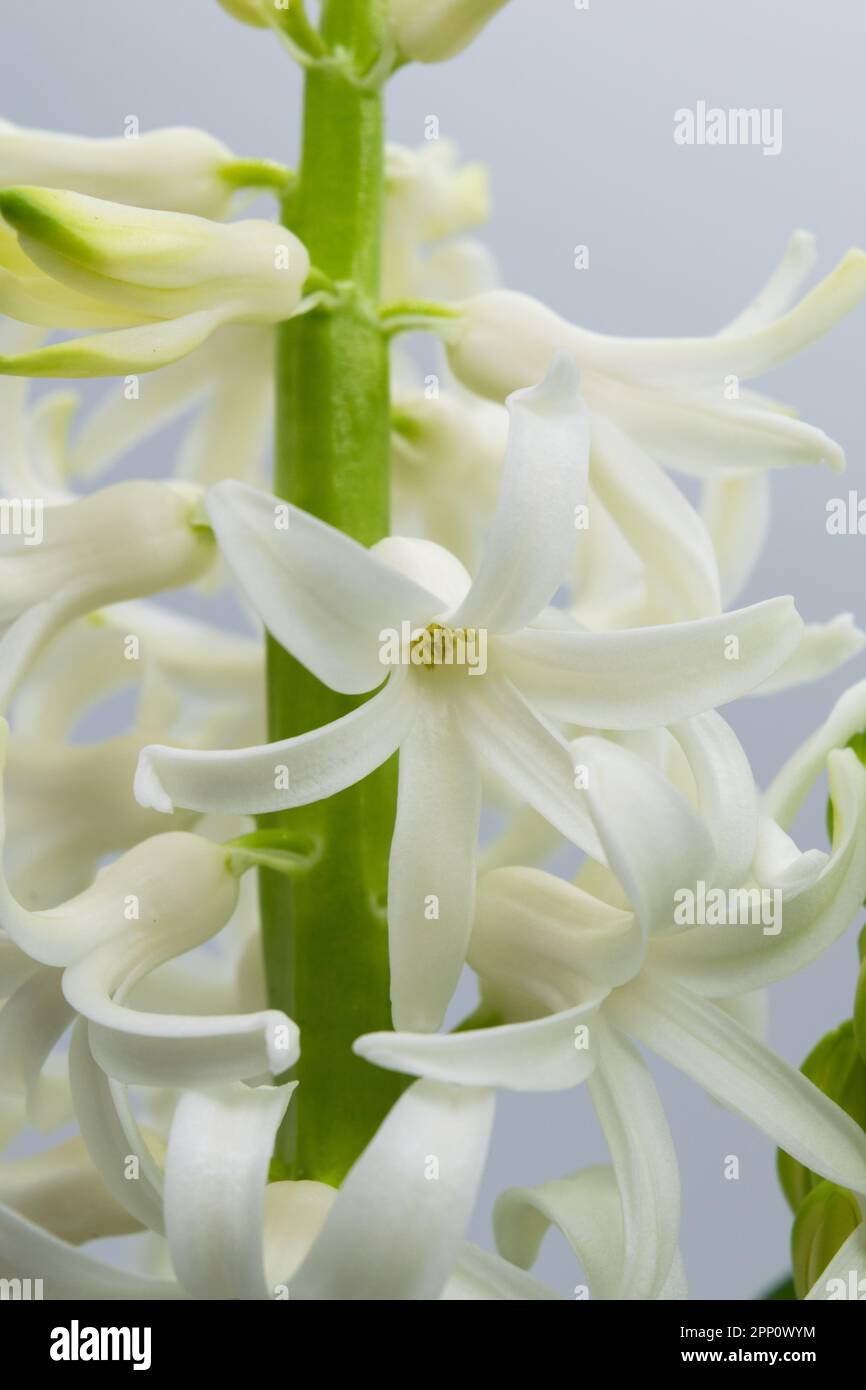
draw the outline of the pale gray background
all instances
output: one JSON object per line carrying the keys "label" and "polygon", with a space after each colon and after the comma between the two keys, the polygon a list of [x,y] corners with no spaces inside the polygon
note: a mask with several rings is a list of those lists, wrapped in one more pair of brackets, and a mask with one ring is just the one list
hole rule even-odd
{"label": "pale gray background", "polygon": [[[393,83],[389,97],[390,137],[409,144],[421,142],[425,117],[433,112],[468,157],[484,158],[494,171],[495,211],[490,236],[508,284],[535,294],[590,328],[637,335],[711,333],[735,314],[771,269],[793,227],[816,231],[823,271],[850,245],[866,238],[866,105],[862,66],[866,42],[866,13],[860,0],[654,0],[591,0],[590,11],[576,11],[571,0],[514,0],[479,43],[452,64],[404,70]],[[274,39],[236,24],[211,0],[77,0],[4,1],[0,66],[3,114],[17,122],[96,135],[121,133],[124,116],[136,114],[143,129],[174,123],[201,125],[223,138],[240,154],[294,160],[298,130],[299,79]],[[805,356],[775,374],[769,386],[846,445],[850,472],[842,482],[826,471],[794,472],[774,479],[774,529],[747,600],[792,591],[808,620],[852,609],[863,624],[863,539],[826,536],[825,499],[858,485],[864,464],[863,377],[866,307]],[[771,1145],[666,1066],[656,1070],[682,1160],[685,1200],[683,1243],[693,1297],[751,1297],[786,1267],[789,1217],[774,1180]],[[475,1233],[486,1244],[491,1197],[505,1185],[537,1182],[606,1156],[586,1094],[501,1099],[493,1155]],[[851,934],[813,969],[772,991],[772,1042],[798,1065],[820,1034],[850,1013],[856,944]],[[744,701],[728,712],[764,781],[846,685],[866,673],[862,657],[833,679],[771,701]],[[711,105],[783,108],[783,153],[774,160],[755,148],[679,148],[672,141],[673,111],[702,99]],[[537,1268],[566,1295],[580,1276],[563,1242],[550,1238]],[[823,801],[817,797],[799,825],[801,845],[823,845]],[[734,1153],[742,1160],[740,1182],[722,1180],[723,1156]],[[572,270],[574,244],[591,246],[591,272]],[[162,471],[164,440],[141,461],[147,471]]]}

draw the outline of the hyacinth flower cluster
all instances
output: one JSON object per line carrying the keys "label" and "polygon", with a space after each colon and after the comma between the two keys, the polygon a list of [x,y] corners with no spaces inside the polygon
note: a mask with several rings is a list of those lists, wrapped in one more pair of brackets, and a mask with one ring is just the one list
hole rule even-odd
{"label": "hyacinth flower cluster", "polygon": [[[762,792],[721,707],[742,697],[769,697],[838,669],[866,645],[847,613],[805,625],[788,595],[737,606],[767,537],[772,469],[845,465],[842,445],[747,383],[806,349],[866,298],[866,254],[854,249],[810,289],[814,240],[795,231],[768,281],[728,325],[702,338],[622,338],[588,330],[500,283],[492,255],[474,235],[489,206],[486,173],[442,140],[411,150],[385,144],[382,93],[397,68],[446,61],[482,35],[506,0],[325,0],[317,26],[298,2],[219,0],[229,15],[283,46],[304,71],[304,127],[298,170],[241,155],[193,128],[86,139],[0,123],[0,840],[0,1278],[42,1278],[48,1299],[559,1300],[531,1270],[548,1227],[563,1233],[598,1300],[686,1299],[678,1154],[643,1048],[672,1064],[779,1147],[782,1183],[793,1208],[796,1296],[832,1299],[837,1279],[866,1278],[866,972],[849,1022],[797,1071],[766,1044],[764,990],[810,965],[855,924],[866,894],[866,684],[854,684]],[[566,1093],[587,1084],[611,1161],[587,1166],[576,1134],[572,1170],[498,1198],[489,1249],[466,1239],[488,1152],[498,1091]],[[829,845],[800,848],[789,829],[809,790],[826,776],[831,810]],[[182,614],[162,597],[183,589],[240,603],[243,633]],[[131,479],[125,455],[173,421],[183,426],[160,479]],[[93,744],[76,733],[111,698],[132,691],[135,711],[125,731]],[[422,331],[440,354],[437,374],[422,379],[402,335]],[[109,378],[86,407],[69,385],[32,392],[29,379]],[[476,984],[478,1008],[454,1028],[449,1010],[467,974]],[[86,1247],[114,1235],[131,1237],[123,1268]],[[573,879],[550,870],[563,845],[582,863]],[[271,218],[243,215],[251,195],[275,199]],[[690,502],[676,475],[700,480],[700,503]],[[486,806],[501,828],[479,848]]]}

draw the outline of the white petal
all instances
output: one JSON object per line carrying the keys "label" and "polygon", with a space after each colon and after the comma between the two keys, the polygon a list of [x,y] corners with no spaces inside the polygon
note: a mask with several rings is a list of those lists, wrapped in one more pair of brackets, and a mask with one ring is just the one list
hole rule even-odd
{"label": "white petal", "polygon": [[[866,895],[866,771],[851,749],[830,754],[830,784],[834,807],[834,842],[831,857],[801,855],[777,875],[772,864],[762,867],[756,862],[758,889],[768,890],[760,922],[749,913],[743,925],[698,926],[670,940],[657,942],[652,963],[672,977],[705,995],[748,992],[787,977],[814,961],[848,929]],[[768,925],[766,912],[772,905],[772,921]],[[776,889],[775,902],[769,895]]]}
{"label": "white petal", "polygon": [[344,693],[361,693],[376,688],[388,672],[380,659],[381,636],[386,629],[400,630],[402,621],[424,625],[435,617],[440,607],[434,595],[396,574],[376,556],[343,533],[299,509],[238,482],[226,481],[212,488],[208,495],[208,508],[222,552],[251,603],[277,641],[327,685]]}
{"label": "white petal", "polygon": [[802,284],[813,268],[816,260],[815,235],[799,229],[792,233],[787,243],[781,260],[754,298],[738,316],[721,331],[726,336],[755,330],[770,324],[789,308]]}
{"label": "white petal", "polygon": [[587,1001],[553,1014],[523,1022],[448,1034],[375,1033],[357,1039],[352,1050],[367,1061],[387,1069],[466,1086],[498,1086],[517,1091],[547,1091],[568,1089],[583,1082],[596,1065],[597,1055],[594,1020],[607,991],[596,989]]}
{"label": "white petal", "polygon": [[585,726],[607,729],[638,729],[667,724],[721,705],[751,690],[780,666],[799,644],[803,624],[790,598],[776,598],[721,616],[668,625],[606,633],[581,633],[535,629],[497,640],[497,653],[506,657],[508,675],[521,690],[557,717]]}
{"label": "white petal", "polygon": [[677,1155],[658,1093],[646,1064],[631,1043],[604,1024],[598,1065],[588,1083],[599,1120],[610,1150],[622,1205],[623,1254],[619,1297],[623,1299],[650,1299],[659,1297],[672,1268],[678,1245],[681,1197]]}
{"label": "white petal", "polygon": [[623,906],[614,905],[557,876],[538,869],[511,866],[493,870],[480,878],[469,960],[483,978],[505,988],[521,987],[553,1009],[561,1006],[564,991],[575,986],[579,976],[607,988],[624,983],[639,970],[645,956],[645,937],[626,901]]}
{"label": "white petal", "polygon": [[363,779],[388,759],[409,732],[417,711],[405,670],[397,668],[381,691],[345,716],[321,728],[276,743],[250,748],[208,752],[153,745],[143,749],[135,779],[135,795],[140,804],[171,812],[175,804],[198,810],[230,811],[251,814],[270,812],[324,799]]}
{"label": "white petal", "polygon": [[39,377],[82,378],[125,375],[150,372],[175,363],[199,347],[230,318],[226,306],[187,314],[177,318],[75,338],[20,354],[0,356],[0,373]]}
{"label": "white petal", "polygon": [[840,666],[860,653],[866,646],[866,634],[856,626],[853,616],[846,612],[824,624],[806,624],[800,644],[785,663],[750,693],[754,695],[770,694],[820,678],[835,671]]}
{"label": "white petal", "polygon": [[[695,782],[698,809],[710,830],[715,848],[715,881],[725,887],[740,884],[747,877],[755,850],[758,828],[757,788],[747,757],[733,730],[717,712],[709,711],[674,726],[671,731],[684,752]],[[683,878],[678,886],[683,887],[691,880]]]}
{"label": "white petal", "polygon": [[763,805],[767,814],[785,828],[791,825],[813,783],[823,770],[830,750],[844,746],[852,736],[866,728],[866,681],[861,681],[847,689],[836,703],[826,721],[805,740],[777,774],[765,795]]}
{"label": "white petal", "polygon": [[[475,886],[475,853],[481,805],[481,785],[476,760],[463,734],[451,703],[436,692],[424,692],[420,699],[418,716],[400,748],[397,816],[390,852],[388,903],[392,1010],[395,1026],[403,1030],[432,1031],[440,1025],[463,968],[471,927]],[[431,903],[435,901],[436,916],[430,916]]]}
{"label": "white petal", "polygon": [[684,886],[713,880],[716,858],[715,847],[705,822],[669,780],[645,759],[601,738],[582,738],[572,745],[578,765],[587,767],[587,797],[608,864],[626,891],[645,940],[653,932],[669,930],[672,925],[676,891]]}
{"label": "white petal", "polygon": [[[493,1092],[423,1081],[404,1092],[342,1184],[339,1195],[308,1258],[290,1282],[291,1300],[410,1301],[438,1298],[459,1253],[479,1185],[493,1119]],[[430,1180],[431,1160],[436,1162],[436,1180]]]}
{"label": "white petal", "polygon": [[48,1130],[54,1129],[70,1120],[68,1098],[52,1087],[43,1070],[50,1054],[72,1021],[73,1013],[61,994],[59,971],[42,968],[31,975],[6,1002],[0,1011],[0,1093],[25,1098],[27,1118],[36,1128]]}
{"label": "white petal", "polygon": [[624,379],[639,386],[719,388],[727,375],[747,379],[783,362],[818,339],[855,306],[866,292],[866,254],[854,248],[847,253],[835,268],[793,308],[768,324],[746,325],[744,330],[712,337],[652,338],[627,338],[596,333],[574,327],[528,295],[498,290],[462,301],[460,331],[449,345],[449,361],[458,378],[478,393],[500,401],[513,390],[541,377],[555,351],[566,349],[581,370]]}
{"label": "white petal", "polygon": [[228,329],[217,333],[194,354],[162,369],[140,384],[138,399],[128,400],[123,381],[108,388],[91,411],[84,418],[72,442],[70,458],[70,470],[74,476],[87,478],[95,476],[111,467],[129,450],[175,420],[199,401],[213,375],[216,350],[225,337],[241,330]]}
{"label": "white petal", "polygon": [[234,909],[236,896],[212,894],[199,903],[197,913],[159,918],[143,915],[139,924],[97,947],[65,972],[62,985],[67,1002],[89,1022],[89,1041],[94,1058],[111,1077],[124,1082],[147,1085],[192,1086],[253,1078],[268,1073],[281,1074],[298,1059],[298,1028],[283,1014],[274,1010],[248,1014],[222,1014],[212,1017],[189,1014],[153,1013],[125,1006],[126,996],[150,971],[208,940],[221,929]]}
{"label": "white petal", "polygon": [[[169,925],[173,923],[200,923],[203,913],[209,923],[229,918],[237,896],[237,883],[228,868],[224,849],[200,837],[178,831],[143,841],[106,867],[85,891],[54,908],[30,911],[14,898],[0,866],[0,918],[9,937],[37,961],[56,966],[71,964],[99,943],[129,928],[131,908],[139,912],[140,920]],[[3,825],[0,817],[0,847],[3,840]]]}
{"label": "white petal", "polygon": [[606,415],[593,411],[592,422],[591,461],[593,487],[644,564],[648,609],[647,622],[673,622],[717,614],[721,605],[717,563],[710,538],[700,518],[677,487],[650,456],[644,452]]}
{"label": "white petal", "polygon": [[498,776],[563,835],[595,858],[604,857],[583,793],[576,785],[574,759],[568,744],[523,698],[510,682],[499,680],[488,674],[476,686],[461,703],[460,718],[468,738],[477,753]]}
{"label": "white petal", "polygon": [[249,1088],[237,1083],[206,1092],[186,1092],[179,1102],[171,1128],[165,1169],[165,1219],[173,1263],[181,1284],[194,1299],[266,1299],[273,1296],[265,1275],[263,1239],[265,1188],[275,1136],[295,1086]]}
{"label": "white petal", "polygon": [[866,1190],[866,1136],[857,1124],[792,1066],[766,1048],[724,1012],[686,989],[662,981],[658,976],[647,976],[613,994],[607,1004],[618,1024],[705,1088],[710,1094],[755,1125],[778,1145],[812,1170],[863,1195]]}
{"label": "white petal", "polygon": [[768,530],[770,517],[770,483],[765,471],[738,476],[707,479],[703,488],[701,515],[711,537],[718,563],[722,598],[726,606],[739,594],[750,577],[760,556]]}
{"label": "white petal", "polygon": [[461,605],[448,621],[454,627],[481,627],[498,632],[511,631],[526,625],[551,600],[565,577],[566,568],[577,539],[576,508],[585,498],[590,427],[579,391],[579,375],[566,355],[558,357],[539,386],[509,396],[510,429],[500,494],[478,574]]}
{"label": "white petal", "polygon": [[67,505],[50,507],[38,516],[38,545],[32,535],[4,536],[0,542],[0,628],[8,627],[0,643],[0,708],[5,708],[19,680],[61,626],[106,604],[188,584],[213,564],[215,549],[210,533],[195,524],[196,492],[188,487],[148,481],[118,484]]}
{"label": "white petal", "polygon": [[595,370],[661,386],[704,385],[717,387],[727,374],[748,379],[784,362],[822,336],[857,304],[866,292],[866,256],[861,250],[850,249],[831,273],[784,315],[765,324],[709,338],[627,339],[579,331],[574,338],[574,360]]}
{"label": "white petal", "polygon": [[642,389],[633,383],[617,381],[587,390],[591,405],[610,415],[636,444],[660,464],[690,476],[701,478],[736,478],[742,470],[765,470],[826,464],[836,472],[845,467],[844,449],[821,429],[786,413],[753,402],[752,398],[726,398],[727,378],[720,378],[715,390]]}
{"label": "white petal", "polygon": [[50,1234],[8,1209],[0,1207],[0,1278],[43,1279],[43,1297],[52,1300],[120,1300],[145,1301],[183,1298],[183,1294],[176,1284],[129,1272],[94,1258]]}
{"label": "white petal", "polygon": [[73,1028],[69,1057],[69,1074],[77,1121],[91,1160],[109,1193],[143,1228],[163,1232],[163,1184],[161,1171],[132,1111],[125,1087],[109,1078],[96,1063],[91,1052],[86,1021],[78,1020]]}
{"label": "white petal", "polygon": [[549,1180],[533,1188],[512,1188],[499,1195],[494,1210],[494,1228],[498,1248],[507,1260],[526,1270],[534,1263],[545,1235],[551,1226],[555,1226],[565,1237],[584,1269],[592,1299],[618,1300],[622,1282],[624,1249],[621,1202],[613,1169],[599,1165],[581,1170],[565,1178]]}
{"label": "white petal", "polygon": [[140,1224],[113,1200],[90,1161],[81,1138],[76,1136],[52,1148],[14,1160],[5,1160],[0,1167],[0,1203],[55,1236],[76,1246],[97,1238],[133,1233],[140,1230]]}

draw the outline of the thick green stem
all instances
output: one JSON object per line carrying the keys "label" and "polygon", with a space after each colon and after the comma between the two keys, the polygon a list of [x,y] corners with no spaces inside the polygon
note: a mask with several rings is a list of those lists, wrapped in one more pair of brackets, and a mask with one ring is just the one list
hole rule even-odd
{"label": "thick green stem", "polygon": [[[278,400],[275,491],[369,546],[389,531],[389,380],[387,347],[376,321],[384,190],[384,140],[381,96],[359,85],[353,75],[374,63],[385,25],[383,0],[328,0],[323,9],[322,35],[329,48],[354,60],[311,66],[305,80],[303,151],[298,184],[285,203],[285,221],[307,245],[314,266],[341,287],[337,307],[315,310],[279,327],[277,359]],[[317,862],[291,879],[263,871],[261,878],[264,954],[270,1004],[291,1014],[301,1029],[302,1055],[295,1074],[300,1081],[277,1151],[277,1172],[337,1184],[369,1140],[401,1089],[400,1079],[354,1058],[350,1044],[362,1032],[390,1027],[387,933],[384,909],[388,854],[394,814],[396,778],[393,762],[363,782],[326,801],[263,820],[313,838],[319,847]],[[358,702],[328,690],[272,641],[267,655],[270,738],[285,738],[325,724],[345,714]]]}

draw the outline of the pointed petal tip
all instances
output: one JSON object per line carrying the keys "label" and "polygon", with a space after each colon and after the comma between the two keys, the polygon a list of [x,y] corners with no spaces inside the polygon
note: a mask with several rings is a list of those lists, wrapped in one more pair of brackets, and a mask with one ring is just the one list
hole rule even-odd
{"label": "pointed petal tip", "polygon": [[556,352],[544,377],[537,384],[514,391],[505,400],[509,407],[517,403],[534,408],[569,408],[579,414],[585,414],[585,405],[580,395],[581,373],[570,353],[561,348]]}
{"label": "pointed petal tip", "polygon": [[174,810],[173,802],[163,787],[152,760],[152,754],[159,751],[159,745],[151,745],[141,749],[134,779],[133,794],[139,805],[169,814]]}

